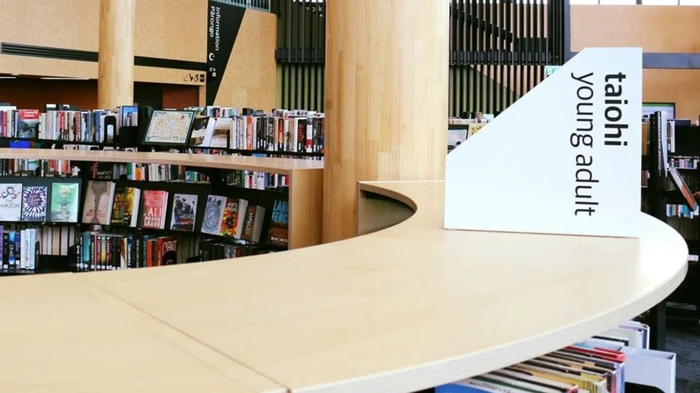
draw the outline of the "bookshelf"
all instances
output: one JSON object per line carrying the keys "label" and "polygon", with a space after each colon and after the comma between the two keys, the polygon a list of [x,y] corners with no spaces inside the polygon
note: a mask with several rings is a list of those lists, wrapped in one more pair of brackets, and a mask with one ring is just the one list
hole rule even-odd
{"label": "bookshelf", "polygon": [[[671,226],[684,237],[689,251],[689,272],[683,283],[667,300],[675,305],[666,309],[667,314],[700,320],[700,277],[698,273],[698,256],[700,252],[700,226],[697,212],[690,208],[672,181],[672,175],[664,176],[664,171],[674,167],[692,193],[700,190],[700,174],[697,169],[700,158],[700,127],[690,125],[690,120],[669,120],[665,123],[660,111],[652,114],[648,125],[650,143],[647,164],[649,173],[646,194],[649,213]],[[683,305],[689,305],[695,308],[677,307]],[[661,138],[665,139],[662,144],[657,143]]]}
{"label": "bookshelf", "polygon": [[[640,239],[586,237],[443,230],[444,182],[362,182],[358,188],[416,208],[411,218],[388,228],[359,237],[283,253],[252,256],[249,263],[216,262],[110,272],[8,278],[6,302],[0,303],[0,313],[21,311],[14,322],[0,326],[0,334],[14,337],[8,350],[19,355],[0,362],[4,370],[20,370],[32,365],[33,373],[13,373],[18,393],[31,382],[75,391],[89,384],[95,390],[124,385],[122,368],[154,363],[149,373],[136,373],[130,381],[148,387],[194,380],[212,392],[271,392],[280,387],[293,392],[409,392],[436,386],[504,367],[556,350],[626,321],[661,301],[679,285],[687,271],[685,241],[669,227],[645,215]],[[71,364],[81,363],[80,374],[63,357],[45,356],[51,348],[77,347],[84,350],[71,352]],[[189,362],[190,353],[227,375],[212,375]],[[122,360],[106,374],[103,358],[119,352]],[[55,318],[52,330],[37,326]],[[541,311],[533,317],[533,304]],[[233,388],[239,383],[249,390]],[[183,349],[173,355],[172,347]]]}
{"label": "bookshelf", "polygon": [[0,148],[0,157],[7,159],[41,159],[64,160],[83,162],[130,163],[177,165],[221,171],[244,170],[281,174],[289,176],[289,248],[292,249],[321,244],[321,228],[320,219],[322,212],[323,161],[313,160],[301,160],[284,158],[195,154],[181,154],[161,152],[130,152],[105,150],[99,151],[85,150],[31,149],[22,149]]}

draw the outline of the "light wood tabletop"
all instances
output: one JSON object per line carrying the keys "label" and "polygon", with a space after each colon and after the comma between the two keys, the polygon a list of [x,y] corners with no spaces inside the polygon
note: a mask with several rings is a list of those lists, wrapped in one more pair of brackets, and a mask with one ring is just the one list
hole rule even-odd
{"label": "light wood tabletop", "polygon": [[105,393],[130,392],[166,392],[189,393],[213,392],[262,393],[283,393],[285,389],[243,366],[147,315],[73,274],[54,274],[42,276],[6,277],[0,280],[0,313],[4,316],[0,327],[0,392]]}
{"label": "light wood tabletop", "polygon": [[409,220],[384,230],[344,241],[286,252],[233,260],[126,271],[80,274],[82,278],[123,300],[131,306],[295,392],[409,392],[446,383],[503,367],[559,348],[599,332],[647,310],[670,294],[681,282],[686,273],[688,249],[681,236],[663,223],[644,214],[642,238],[632,239],[443,230],[444,182],[396,182],[361,184],[359,188],[402,200],[417,211]]}
{"label": "light wood tabletop", "polygon": [[[6,159],[42,159],[113,162],[120,163],[127,162],[179,165],[188,165],[205,168],[260,171],[283,174],[289,174],[294,171],[323,169],[323,161],[316,160],[290,159],[266,157],[174,153],[164,152],[133,152],[102,150],[36,149],[0,148],[0,157]],[[69,146],[70,142],[59,141]]]}

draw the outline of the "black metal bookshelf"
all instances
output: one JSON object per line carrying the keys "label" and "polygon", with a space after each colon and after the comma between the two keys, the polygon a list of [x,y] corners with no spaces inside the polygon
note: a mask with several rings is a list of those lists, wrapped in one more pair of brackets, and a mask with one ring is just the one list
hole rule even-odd
{"label": "black metal bookshelf", "polygon": [[[269,231],[275,201],[289,199],[288,187],[282,186],[271,189],[261,189],[247,188],[228,182],[227,178],[231,171],[187,166],[186,170],[200,173],[210,178],[207,182],[131,180],[125,176],[105,178],[94,177],[92,169],[94,162],[84,161],[75,161],[70,163],[79,169],[78,176],[40,176],[40,171],[27,171],[6,176],[0,176],[0,183],[21,183],[25,185],[49,185],[56,182],[77,182],[81,184],[78,211],[78,222],[73,224],[44,222],[25,223],[21,222],[4,223],[8,228],[47,227],[53,226],[72,227],[73,239],[69,239],[70,235],[58,237],[62,240],[68,239],[68,244],[59,244],[61,250],[68,248],[67,255],[36,255],[36,264],[33,270],[11,269],[0,269],[0,276],[38,274],[76,271],[76,250],[77,238],[83,232],[93,230],[93,225],[80,223],[83,209],[86,188],[89,181],[113,181],[117,187],[134,187],[144,190],[162,190],[168,192],[168,201],[165,211],[165,222],[164,229],[146,229],[115,225],[103,225],[99,228],[106,233],[119,234],[148,234],[160,236],[188,236],[192,244],[185,248],[190,252],[181,259],[190,262],[201,261],[201,256],[197,252],[200,244],[208,239],[221,243],[229,242],[233,244],[239,242],[229,237],[200,233],[208,195],[220,195],[225,197],[246,199],[251,203],[265,208],[260,242],[243,245],[257,252],[275,252],[287,250],[276,246],[267,246],[266,235]],[[194,230],[190,232],[170,230],[170,225],[174,194],[194,194],[198,196],[197,211]],[[13,141],[32,142],[28,148],[41,149],[61,148],[66,145],[93,146],[95,150],[113,149],[120,150],[134,146],[130,144],[59,141],[28,138],[12,138],[0,137],[0,147],[9,147]],[[289,152],[223,149],[227,154],[264,154],[269,156],[320,157],[322,153]],[[156,147],[157,150],[170,150],[170,147],[163,149]],[[138,150],[150,151],[150,147]],[[179,148],[180,152],[188,148]]]}
{"label": "black metal bookshelf", "polygon": [[[673,188],[666,172],[672,159],[680,157],[700,157],[700,127],[681,125],[675,125],[673,133],[673,148],[666,148],[661,138],[667,138],[665,125],[659,123],[662,118],[658,112],[650,116],[649,127],[649,143],[648,156],[643,157],[641,169],[649,171],[647,187],[642,189],[644,211],[675,228],[686,240],[690,255],[700,255],[700,217],[669,217],[668,205],[685,205],[684,201]],[[700,264],[690,261],[687,276],[681,285],[665,300],[650,311],[650,324],[652,324],[652,348],[663,350],[665,345],[666,319],[669,315],[700,320]],[[700,168],[680,168],[679,172],[693,192],[700,191]],[[692,306],[696,309],[669,307],[669,304],[682,304]],[[679,227],[673,226],[682,220],[687,223]]]}

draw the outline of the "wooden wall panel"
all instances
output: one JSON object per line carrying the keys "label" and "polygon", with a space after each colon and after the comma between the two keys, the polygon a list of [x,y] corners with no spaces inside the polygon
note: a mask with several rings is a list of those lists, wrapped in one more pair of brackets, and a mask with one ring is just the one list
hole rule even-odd
{"label": "wooden wall panel", "polygon": [[164,85],[163,88],[162,104],[164,108],[181,109],[187,107],[199,105],[199,87],[195,86]]}
{"label": "wooden wall panel", "polygon": [[445,167],[449,69],[449,3],[445,1],[411,0],[411,7],[406,7],[404,0],[328,0],[326,4],[325,104],[326,118],[324,172],[323,235],[324,243],[357,236],[357,181],[430,180],[444,179]]}
{"label": "wooden wall panel", "polygon": [[[5,17],[0,25],[0,40],[5,42],[90,51],[98,51],[99,7],[99,0],[0,0],[0,9]],[[207,0],[138,0],[136,7],[136,40],[135,55],[144,56],[202,62],[206,60]]]}
{"label": "wooden wall panel", "polygon": [[68,77],[75,77],[96,79],[98,72],[98,63],[94,62],[74,61],[10,55],[0,55],[0,73],[7,74],[15,74],[39,76]]}
{"label": "wooden wall panel", "polygon": [[99,5],[99,0],[55,0],[51,1],[39,0],[0,0],[0,7],[2,18],[0,25],[0,41],[13,43],[94,51],[98,49]]}
{"label": "wooden wall panel", "polygon": [[[607,46],[638,46],[648,53],[700,53],[700,35],[696,32],[700,24],[700,7],[694,6],[605,6],[571,5],[571,39],[573,51],[580,51],[586,47]],[[700,70],[645,69],[643,75],[643,102],[675,102],[677,117],[696,119],[700,113],[700,74]]]}
{"label": "wooden wall panel", "polygon": [[[0,0],[0,9],[4,17],[0,26],[0,42],[96,52],[99,48],[99,0]],[[139,0],[136,4],[135,55],[140,56],[200,62],[206,62],[207,0]],[[25,75],[78,77],[97,78],[97,63],[17,56],[0,55],[0,73],[17,73]],[[188,71],[146,67],[135,67],[135,81],[170,83],[197,85],[184,79]]]}
{"label": "wooden wall panel", "polygon": [[20,79],[8,80],[0,79],[0,102],[10,102],[19,108],[30,109],[43,109],[46,103],[67,103],[78,106],[82,109],[94,109],[97,105],[97,84],[95,80],[82,81],[78,80],[60,81],[33,79]]}
{"label": "wooden wall panel", "polygon": [[268,111],[276,106],[277,72],[277,65],[274,55],[277,44],[277,16],[273,14],[254,10],[247,10],[244,17],[229,60],[219,91],[215,100],[215,105],[228,106],[236,108],[248,107]]}
{"label": "wooden wall panel", "polygon": [[[0,102],[10,102],[20,108],[29,109],[43,109],[46,103],[67,103],[88,110],[97,108],[97,84],[95,80],[69,80],[61,81],[19,78],[6,80],[0,78]],[[134,97],[137,102],[144,105],[149,105],[159,108],[173,108],[180,109],[186,107],[199,105],[199,86],[166,85],[146,83],[136,83]]]}
{"label": "wooden wall panel", "polygon": [[645,69],[643,75],[643,98],[644,102],[674,102],[676,105],[676,117],[683,118],[697,119],[700,114],[700,76],[700,70],[675,70],[653,69]]}
{"label": "wooden wall panel", "polygon": [[138,0],[136,9],[135,52],[136,56],[144,56],[202,62],[206,61],[207,41],[207,0]]}
{"label": "wooden wall panel", "polygon": [[579,51],[586,47],[605,46],[633,46],[642,47],[644,52],[667,53],[700,53],[700,35],[697,30],[700,25],[700,7],[694,6],[624,6],[602,5],[598,6],[584,5],[571,5],[571,45],[573,51]]}

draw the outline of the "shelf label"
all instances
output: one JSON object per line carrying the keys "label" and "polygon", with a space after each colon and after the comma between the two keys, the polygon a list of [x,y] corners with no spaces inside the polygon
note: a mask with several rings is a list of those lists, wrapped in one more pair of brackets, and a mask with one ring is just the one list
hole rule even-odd
{"label": "shelf label", "polygon": [[545,77],[549,77],[550,76],[562,66],[560,66],[546,65],[544,70],[545,72]]}
{"label": "shelf label", "polygon": [[445,228],[453,229],[627,237],[637,237],[641,207],[640,177],[641,165],[642,68],[642,48],[586,48],[484,127],[480,132],[457,147],[447,156],[446,179]]}

